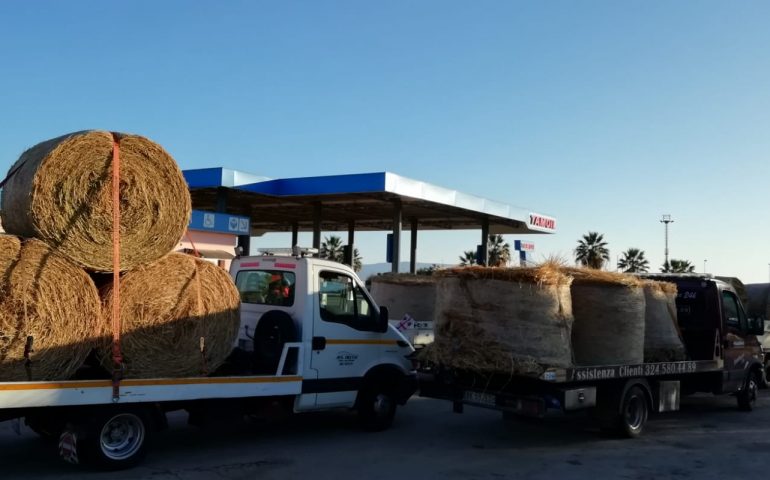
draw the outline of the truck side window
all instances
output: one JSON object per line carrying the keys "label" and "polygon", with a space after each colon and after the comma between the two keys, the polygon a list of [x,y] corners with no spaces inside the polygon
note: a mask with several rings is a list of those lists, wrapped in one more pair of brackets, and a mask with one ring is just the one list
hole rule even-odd
{"label": "truck side window", "polygon": [[345,274],[329,271],[320,272],[319,283],[320,283],[319,294],[320,317],[323,321],[345,324],[357,330],[366,331],[375,331],[377,327],[375,312],[369,300],[353,279]]}
{"label": "truck side window", "polygon": [[743,331],[747,329],[747,320],[744,313],[740,307],[736,296],[732,292],[726,291],[722,291],[722,299],[725,322],[726,326],[741,330]]}
{"label": "truck side window", "polygon": [[291,272],[276,270],[244,270],[237,273],[235,282],[240,294],[242,303],[261,304],[280,306],[292,306],[294,302],[295,280],[295,274]]}

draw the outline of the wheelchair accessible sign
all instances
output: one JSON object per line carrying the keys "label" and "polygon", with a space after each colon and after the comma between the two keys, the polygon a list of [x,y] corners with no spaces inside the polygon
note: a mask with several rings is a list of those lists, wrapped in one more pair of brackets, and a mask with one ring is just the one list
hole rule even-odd
{"label": "wheelchair accessible sign", "polygon": [[193,210],[188,227],[191,230],[204,231],[240,235],[248,235],[250,231],[250,221],[249,217],[202,211],[198,210]]}

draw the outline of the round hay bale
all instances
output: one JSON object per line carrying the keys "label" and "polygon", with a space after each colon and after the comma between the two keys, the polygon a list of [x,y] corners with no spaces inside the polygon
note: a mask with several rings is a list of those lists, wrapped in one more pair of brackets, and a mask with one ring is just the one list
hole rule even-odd
{"label": "round hay bale", "polygon": [[405,319],[407,315],[418,322],[434,321],[435,293],[436,278],[430,275],[398,274],[388,274],[372,277],[371,294],[377,304],[388,308],[390,318],[397,320]]}
{"label": "round hay bale", "polygon": [[[39,144],[24,152],[9,171],[17,170],[2,190],[2,223],[7,232],[24,237],[34,237],[43,240],[78,264],[95,271],[112,271],[112,164],[113,138],[111,133],[103,131],[83,131],[62,136]],[[191,201],[186,182],[172,157],[159,145],[141,136],[118,133],[120,149],[121,247],[121,271],[156,260],[172,250],[183,235],[191,214]]]}
{"label": "round hay bale", "polygon": [[535,268],[497,268],[475,267],[445,270],[437,274],[435,340],[431,355],[440,362],[456,368],[487,372],[534,374],[542,372],[544,366],[568,367],[572,365],[571,333],[572,317],[569,288],[571,280],[550,264]]}
{"label": "round hay bale", "polygon": [[[41,241],[32,239],[22,242],[14,236],[0,235],[0,381],[61,380],[70,378],[83,363],[93,348],[98,344],[102,326],[101,312],[97,290],[87,273]],[[30,336],[32,341],[31,363],[27,369],[24,355]]]}
{"label": "round hay bale", "polygon": [[564,270],[574,278],[571,288],[572,311],[574,318],[572,333],[572,344],[576,365],[642,364],[644,360],[645,299],[641,281],[636,276],[588,269],[569,268]]}
{"label": "round hay bale", "polygon": [[676,284],[656,281],[644,281],[643,286],[645,302],[644,361],[649,362],[681,361],[686,359],[686,352],[678,329],[675,302],[677,291]]}
{"label": "round hay bale", "polygon": [[[124,274],[120,283],[121,346],[128,378],[171,377],[195,376],[211,372],[221,365],[231,352],[240,324],[239,310],[240,302],[239,293],[227,272],[211,263],[186,254],[172,253],[152,264],[140,266]],[[112,320],[112,284],[101,290],[104,316],[109,326]],[[110,344],[106,342],[101,349],[102,362],[105,367],[112,368]],[[205,354],[200,351],[202,337],[205,348]]]}

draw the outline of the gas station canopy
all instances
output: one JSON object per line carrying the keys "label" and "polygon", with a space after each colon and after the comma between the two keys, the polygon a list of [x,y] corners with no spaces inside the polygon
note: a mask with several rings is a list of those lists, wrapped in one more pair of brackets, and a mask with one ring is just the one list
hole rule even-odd
{"label": "gas station canopy", "polygon": [[251,236],[258,236],[266,232],[328,231],[392,231],[403,220],[419,230],[436,230],[483,229],[488,234],[521,234],[552,233],[556,231],[555,219],[520,208],[386,172],[280,179],[270,179],[223,168],[210,168],[183,171],[191,192],[194,209],[246,216],[250,218]]}

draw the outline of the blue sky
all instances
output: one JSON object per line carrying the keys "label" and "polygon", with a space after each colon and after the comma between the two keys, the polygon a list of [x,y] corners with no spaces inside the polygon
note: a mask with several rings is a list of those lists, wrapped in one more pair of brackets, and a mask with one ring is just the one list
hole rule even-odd
{"label": "blue sky", "polygon": [[[560,222],[557,235],[534,237],[537,258],[552,254],[570,257],[579,237],[590,230],[604,233],[613,258],[629,247],[643,248],[655,268],[663,262],[663,229],[660,214],[671,213],[670,254],[714,273],[738,276],[748,282],[768,282],[770,261],[768,208],[770,192],[770,3],[757,1],[552,1],[394,2],[341,1],[119,2],[3,1],[0,5],[0,168],[4,172],[24,149],[47,138],[88,127],[140,133],[162,144],[184,168],[223,166],[272,177],[387,171],[553,215]],[[477,232],[425,234],[420,239],[419,261],[450,263],[478,241]],[[384,261],[384,235],[359,235],[359,247],[366,263]],[[261,244],[278,241],[270,237],[256,240]]]}

